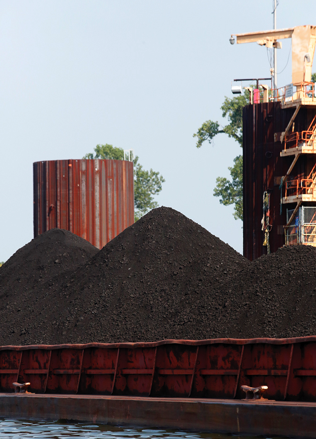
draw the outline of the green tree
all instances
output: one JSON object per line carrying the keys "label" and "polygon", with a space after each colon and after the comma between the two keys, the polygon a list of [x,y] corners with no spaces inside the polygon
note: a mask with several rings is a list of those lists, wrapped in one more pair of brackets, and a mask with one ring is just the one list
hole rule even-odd
{"label": "green tree", "polygon": [[[134,196],[135,222],[152,209],[158,207],[158,203],[154,200],[154,196],[159,194],[162,189],[162,184],[165,180],[163,176],[151,169],[148,171],[144,170],[142,166],[139,162],[139,157],[137,156],[133,158],[134,170]],[[109,144],[102,145],[98,144],[94,149],[94,153],[89,153],[84,156],[84,159],[103,159],[124,160],[124,149],[115,147]]]}
{"label": "green tree", "polygon": [[[242,108],[249,103],[249,92],[246,92],[236,97],[230,99],[226,96],[221,108],[222,112],[222,116],[228,118],[228,124],[223,127],[218,123],[210,120],[205,122],[192,137],[197,137],[196,147],[200,148],[205,141],[212,143],[213,138],[218,134],[223,133],[236,140],[241,148],[242,146]],[[213,195],[220,198],[220,203],[224,205],[229,205],[234,204],[234,218],[243,220],[243,160],[242,155],[238,155],[234,160],[234,165],[228,168],[230,172],[231,180],[224,177],[217,177],[216,182],[216,187],[214,188]]]}
{"label": "green tree", "polygon": [[[242,148],[242,108],[249,103],[249,92],[245,91],[244,93],[236,97],[230,99],[226,97],[221,107],[223,117],[227,117],[229,123],[222,128],[219,123],[210,120],[205,122],[192,137],[197,137],[196,147],[199,149],[206,140],[211,144],[213,139],[217,134],[224,133],[236,140]],[[220,198],[220,203],[224,205],[229,205],[234,204],[234,218],[243,220],[243,159],[241,154],[234,158],[234,165],[228,168],[230,172],[231,180],[221,177],[217,177],[216,182],[216,186],[212,194]],[[316,82],[316,73],[313,73],[311,78],[312,82]]]}
{"label": "green tree", "polygon": [[233,215],[235,219],[243,219],[243,155],[235,156],[233,167],[228,167],[231,177],[231,181],[224,177],[217,177],[216,181],[216,185],[213,191],[214,196],[220,197],[220,203],[224,205],[229,205],[234,204],[234,211]]}

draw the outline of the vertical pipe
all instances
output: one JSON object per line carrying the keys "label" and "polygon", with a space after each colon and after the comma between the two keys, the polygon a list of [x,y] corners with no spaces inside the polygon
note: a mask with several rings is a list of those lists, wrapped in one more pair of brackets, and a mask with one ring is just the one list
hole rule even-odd
{"label": "vertical pipe", "polygon": [[[277,50],[275,46],[273,49],[273,58],[274,76],[274,86],[275,92],[276,94],[277,84]],[[273,29],[276,30],[276,16],[277,0],[274,0],[274,4],[273,23]]]}

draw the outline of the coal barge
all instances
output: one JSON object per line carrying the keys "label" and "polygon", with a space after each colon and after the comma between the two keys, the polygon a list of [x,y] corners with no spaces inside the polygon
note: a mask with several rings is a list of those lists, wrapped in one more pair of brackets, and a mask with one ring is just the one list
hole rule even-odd
{"label": "coal barge", "polygon": [[[316,337],[309,337],[286,339],[215,339],[200,341],[172,340],[150,343],[126,343],[106,344],[100,343],[64,345],[2,346],[0,350],[0,417],[38,419],[59,419],[100,423],[194,430],[223,433],[272,435],[298,437],[316,437]],[[255,388],[266,386],[262,399],[246,399],[242,389],[244,385]],[[26,388],[14,386],[13,382],[22,384],[29,383]]]}
{"label": "coal barge", "polygon": [[[0,416],[18,418],[59,419],[130,425],[183,429],[224,433],[269,435],[314,438],[316,429],[316,336],[302,338],[282,339],[216,339],[200,341],[167,340],[154,343],[123,343],[111,344],[8,346],[0,347]],[[293,64],[292,85],[270,91],[258,82],[256,88],[250,91],[251,104],[244,109],[244,254],[250,261],[285,244],[300,244],[315,245],[316,209],[315,173],[316,109],[315,83],[310,82],[316,31],[314,26],[302,26],[296,28],[251,34],[237,35],[237,43],[260,41],[261,45],[277,47],[277,39],[292,38],[296,56],[302,56]],[[248,386],[255,399],[246,399],[241,386]],[[256,398],[255,390],[264,386],[263,398]]]}

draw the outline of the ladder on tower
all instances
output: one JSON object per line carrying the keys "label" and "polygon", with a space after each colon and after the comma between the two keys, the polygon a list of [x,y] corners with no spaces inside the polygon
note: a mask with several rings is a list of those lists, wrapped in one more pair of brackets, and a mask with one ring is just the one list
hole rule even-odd
{"label": "ladder on tower", "polygon": [[311,181],[310,185],[307,190],[306,193],[308,194],[312,194],[314,190],[316,183],[316,173],[315,169],[316,167],[316,163],[315,163],[310,173],[305,181],[307,182],[307,184]]}
{"label": "ladder on tower", "polygon": [[306,133],[307,136],[309,132],[310,134],[310,136],[306,145],[311,147],[316,139],[316,115],[315,115]]}

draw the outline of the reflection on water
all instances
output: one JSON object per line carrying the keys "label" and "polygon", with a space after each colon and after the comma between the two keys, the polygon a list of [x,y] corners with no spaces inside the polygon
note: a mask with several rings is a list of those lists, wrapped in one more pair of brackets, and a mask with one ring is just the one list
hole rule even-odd
{"label": "reflection on water", "polygon": [[[131,438],[142,439],[231,439],[254,439],[253,437],[247,436],[241,436],[223,435],[207,433],[195,433],[183,431],[146,429],[147,428],[124,428],[105,425],[96,425],[76,423],[52,422],[46,422],[42,421],[36,422],[0,419],[0,439],[25,439],[40,438],[65,439],[69,438],[106,439],[127,439]],[[276,438],[266,438],[269,439],[278,439]]]}

